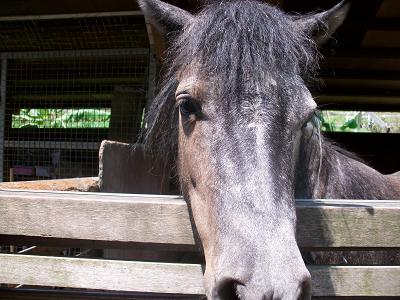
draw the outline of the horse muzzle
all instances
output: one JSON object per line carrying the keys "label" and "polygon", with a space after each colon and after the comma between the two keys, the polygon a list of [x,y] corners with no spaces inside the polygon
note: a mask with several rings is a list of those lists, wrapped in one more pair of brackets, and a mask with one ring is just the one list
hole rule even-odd
{"label": "horse muzzle", "polygon": [[247,246],[238,248],[233,245],[230,249],[226,247],[220,253],[216,253],[207,259],[206,271],[204,275],[204,282],[208,298],[214,300],[307,300],[311,299],[311,277],[309,272],[305,265],[299,250],[297,246],[294,242],[289,244],[282,243],[283,239],[279,241],[275,240],[269,240],[269,244],[257,242],[250,242]]}
{"label": "horse muzzle", "polygon": [[288,281],[286,286],[263,286],[256,282],[243,283],[232,278],[224,278],[216,283],[213,289],[212,295],[209,299],[216,300],[307,300],[311,299],[311,279],[309,273],[307,272],[300,278],[292,278],[290,283]]}

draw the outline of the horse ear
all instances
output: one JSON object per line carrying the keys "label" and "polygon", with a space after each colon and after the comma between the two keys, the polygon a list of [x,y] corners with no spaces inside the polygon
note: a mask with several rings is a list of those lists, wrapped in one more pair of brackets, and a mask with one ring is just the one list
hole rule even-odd
{"label": "horse ear", "polygon": [[190,13],[184,10],[170,4],[157,0],[138,0],[139,5],[145,16],[151,24],[157,28],[161,33],[168,33],[182,29],[193,17]]}
{"label": "horse ear", "polygon": [[326,11],[319,13],[300,19],[301,25],[304,29],[307,34],[314,39],[315,43],[320,46],[326,42],[335,32],[343,23],[350,9],[351,4],[350,1],[344,0],[332,8]]}

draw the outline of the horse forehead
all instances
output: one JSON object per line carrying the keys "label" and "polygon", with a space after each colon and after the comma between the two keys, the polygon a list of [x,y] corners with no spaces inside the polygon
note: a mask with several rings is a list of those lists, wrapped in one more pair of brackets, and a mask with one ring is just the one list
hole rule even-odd
{"label": "horse forehead", "polygon": [[[230,98],[230,101],[240,101],[243,106],[253,108],[262,106],[262,104],[273,104],[277,105],[285,103],[291,103],[290,107],[296,108],[300,105],[311,109],[315,108],[316,104],[310,92],[300,79],[296,77],[282,79],[268,72],[262,72],[255,74],[246,74],[242,76],[240,92],[234,98]],[[232,95],[232,91],[225,91],[225,87],[231,87],[224,82],[220,82],[221,79],[216,76],[207,76],[202,72],[198,65],[192,65],[191,67],[179,72],[178,81],[179,83],[176,90],[176,94],[183,92],[187,92],[198,99],[205,100],[204,98],[212,99],[214,95]]]}
{"label": "horse forehead", "polygon": [[[197,68],[191,67],[184,71],[179,72],[178,79],[179,83],[175,93],[186,91],[192,94],[200,93],[203,89],[213,93],[222,93],[227,92],[223,90],[227,85],[222,81],[224,76],[220,78],[217,75],[213,76],[206,76]],[[241,88],[240,90],[243,95],[251,95],[272,94],[277,89],[278,83],[276,79],[270,74],[261,73],[263,74],[256,74],[243,76],[240,84]]]}

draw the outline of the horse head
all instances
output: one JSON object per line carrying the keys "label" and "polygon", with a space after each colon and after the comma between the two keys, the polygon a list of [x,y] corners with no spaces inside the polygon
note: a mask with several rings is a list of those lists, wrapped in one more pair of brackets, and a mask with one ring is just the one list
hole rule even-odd
{"label": "horse head", "polygon": [[307,133],[309,121],[313,118],[316,106],[306,84],[315,75],[318,54],[317,45],[323,43],[341,24],[349,8],[348,4],[342,2],[328,11],[306,16],[290,15],[268,4],[253,0],[213,2],[196,15],[158,0],[138,0],[147,19],[170,39],[171,45],[166,57],[165,78],[147,116],[147,141],[164,149],[167,145],[176,155],[182,192],[188,204],[203,248],[206,261],[204,281],[208,299],[311,299],[311,279],[296,242],[295,177],[300,137]]}

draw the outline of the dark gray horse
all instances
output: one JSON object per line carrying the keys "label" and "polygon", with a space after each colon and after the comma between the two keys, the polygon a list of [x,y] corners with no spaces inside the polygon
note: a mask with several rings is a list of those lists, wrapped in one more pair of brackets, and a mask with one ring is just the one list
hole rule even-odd
{"label": "dark gray horse", "polygon": [[295,239],[296,219],[294,198],[332,198],[391,199],[400,197],[400,183],[395,177],[385,176],[352,158],[325,141],[321,135],[315,114],[316,105],[306,85],[314,80],[318,62],[317,45],[323,43],[341,25],[350,6],[343,2],[328,11],[308,16],[289,15],[270,5],[252,0],[213,2],[195,16],[178,8],[157,0],[138,0],[148,20],[168,37],[172,45],[167,55],[165,78],[148,114],[146,140],[150,147],[158,147],[165,156],[175,155],[183,194],[187,201],[203,247],[206,261],[204,281],[208,299],[310,299],[310,275],[303,261]]}

